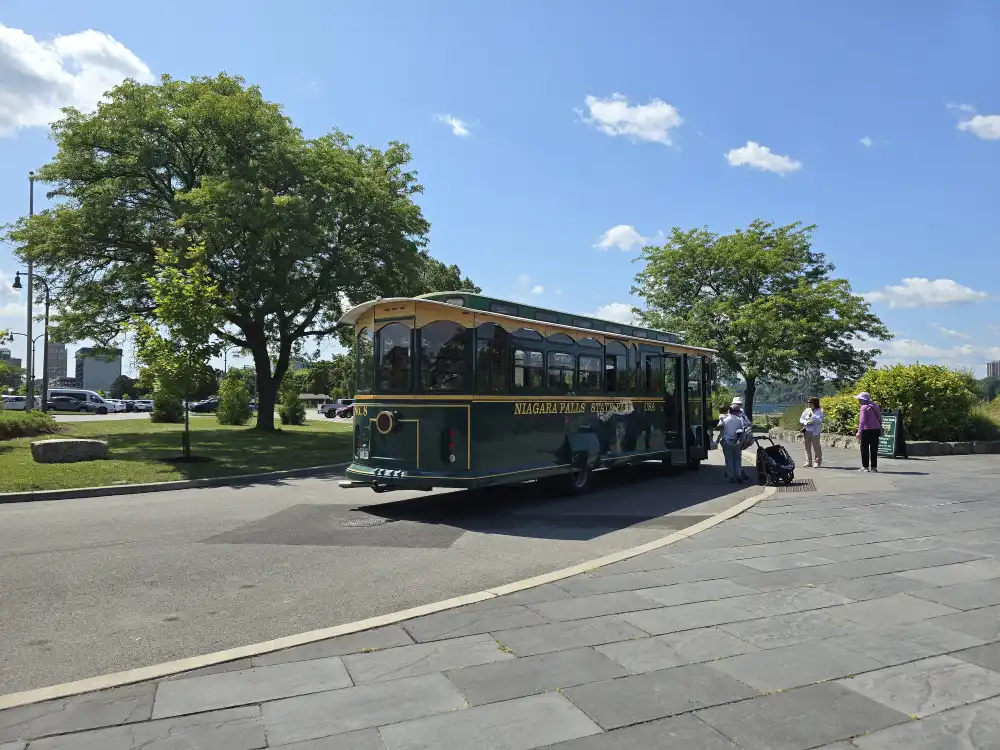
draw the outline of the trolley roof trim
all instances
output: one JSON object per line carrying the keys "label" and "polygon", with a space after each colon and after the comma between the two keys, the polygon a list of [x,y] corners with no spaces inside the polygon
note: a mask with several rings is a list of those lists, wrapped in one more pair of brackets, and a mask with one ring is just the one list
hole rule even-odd
{"label": "trolley roof trim", "polygon": [[[584,334],[594,334],[631,339],[661,347],[666,347],[683,352],[717,356],[718,350],[694,346],[678,342],[669,342],[629,333],[619,333],[602,329],[576,326],[533,318],[527,318],[489,310],[481,310],[464,306],[462,307],[488,315],[517,322],[527,327],[544,325]],[[435,293],[413,297],[394,297],[371,300],[352,307],[343,314],[336,325],[354,325],[359,317],[377,305],[413,301],[449,308],[453,308],[457,305],[428,298],[432,296],[474,296],[489,302],[519,306],[519,303],[498,298],[486,297],[468,292],[457,291],[451,292]],[[587,318],[596,322],[625,329],[636,330],[636,326],[630,326],[589,316],[576,315],[532,306],[532,309],[578,318]],[[677,336],[653,329],[645,328],[640,330]]]}

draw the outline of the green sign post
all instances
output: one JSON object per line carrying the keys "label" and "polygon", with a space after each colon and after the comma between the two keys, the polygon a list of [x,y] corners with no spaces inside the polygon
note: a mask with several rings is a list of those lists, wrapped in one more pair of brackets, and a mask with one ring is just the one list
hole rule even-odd
{"label": "green sign post", "polygon": [[902,418],[899,411],[888,412],[882,415],[882,433],[879,439],[877,451],[879,456],[892,458],[907,457],[903,431]]}

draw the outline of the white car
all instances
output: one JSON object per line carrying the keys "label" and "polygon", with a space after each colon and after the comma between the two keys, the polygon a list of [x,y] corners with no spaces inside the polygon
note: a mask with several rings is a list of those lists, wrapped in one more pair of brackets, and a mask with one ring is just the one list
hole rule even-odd
{"label": "white car", "polygon": [[109,412],[118,413],[127,411],[127,407],[125,405],[123,401],[116,399],[105,399]]}
{"label": "white car", "polygon": [[134,402],[135,410],[138,412],[151,412],[153,409],[153,401],[144,399],[142,400],[135,400]]}
{"label": "white car", "polygon": [[[22,395],[3,396],[2,405],[4,410],[17,411],[24,411],[27,399]],[[40,397],[34,397],[35,408],[40,408]]]}

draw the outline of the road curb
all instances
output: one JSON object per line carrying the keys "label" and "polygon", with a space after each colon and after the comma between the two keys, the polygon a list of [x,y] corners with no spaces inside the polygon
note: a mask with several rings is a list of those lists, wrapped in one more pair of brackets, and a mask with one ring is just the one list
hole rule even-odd
{"label": "road curb", "polygon": [[137,494],[208,487],[227,486],[258,483],[278,479],[314,476],[345,469],[350,464],[346,463],[267,472],[152,483],[83,488],[74,488],[59,490],[47,490],[7,493],[0,494],[0,504],[53,500],[59,500]]}
{"label": "road curb", "polygon": [[335,637],[372,629],[529,589],[584,573],[652,551],[693,536],[745,512],[761,501],[776,493],[777,487],[765,487],[763,491],[685,529],[635,547],[552,572],[469,594],[367,619],[212,653],[77,681],[0,696],[0,710],[163,678],[185,672],[299,646]]}

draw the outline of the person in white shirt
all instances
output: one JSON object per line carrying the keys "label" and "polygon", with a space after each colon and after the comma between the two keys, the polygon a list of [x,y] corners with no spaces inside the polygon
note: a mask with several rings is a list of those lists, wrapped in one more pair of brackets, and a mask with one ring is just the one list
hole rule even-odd
{"label": "person in white shirt", "polygon": [[742,469],[742,453],[741,442],[745,428],[745,420],[739,415],[739,409],[735,406],[731,406],[728,412],[721,416],[717,426],[719,433],[719,441],[725,457],[727,474],[729,483],[742,483],[744,475]]}
{"label": "person in white shirt", "polygon": [[821,467],[823,458],[820,437],[822,426],[825,416],[820,404],[820,398],[814,397],[809,399],[807,406],[800,417],[801,430],[803,434],[808,467]]}

